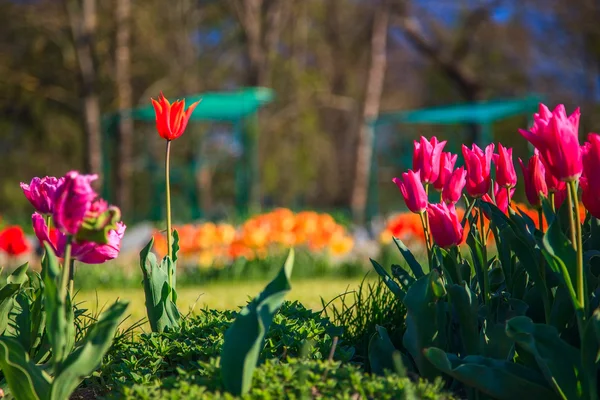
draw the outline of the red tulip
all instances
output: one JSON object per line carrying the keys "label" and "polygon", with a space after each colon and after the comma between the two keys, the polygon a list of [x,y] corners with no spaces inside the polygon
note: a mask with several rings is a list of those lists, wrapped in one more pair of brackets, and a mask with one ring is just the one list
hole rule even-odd
{"label": "red tulip", "polygon": [[582,156],[578,136],[580,112],[578,107],[568,118],[564,105],[560,104],[551,112],[545,105],[540,104],[538,113],[534,114],[534,126],[529,130],[520,129],[519,132],[538,150],[546,168],[549,172],[561,181],[569,181],[576,180],[581,174],[583,169],[582,162]]}
{"label": "red tulip", "polygon": [[466,178],[467,172],[464,167],[460,167],[453,172],[447,181],[443,189],[442,194],[442,199],[445,203],[450,204],[454,204],[458,202],[462,196],[462,192],[466,183]]}
{"label": "red tulip", "polygon": [[185,112],[185,100],[177,100],[171,105],[161,92],[157,101],[152,98],[152,104],[154,108],[156,116],[156,124],[157,130],[160,136],[168,141],[174,140],[178,138],[183,134],[191,115],[200,101],[191,104]]}
{"label": "red tulip", "polygon": [[439,191],[442,191],[445,185],[453,171],[458,155],[454,155],[449,152],[442,152],[440,159],[440,164],[438,177],[433,184],[434,188]]}
{"label": "red tulip", "polygon": [[440,162],[442,151],[447,141],[438,142],[438,138],[434,137],[429,141],[425,138],[421,136],[420,142],[414,141],[413,162],[413,171],[420,171],[421,181],[426,184],[435,182],[438,178],[440,167]]}
{"label": "red tulip", "polygon": [[493,158],[496,168],[496,181],[500,187],[515,187],[517,182],[517,177],[512,159],[512,148],[507,148],[500,144],[499,143],[498,150],[498,154],[494,154]]}
{"label": "red tulip", "polygon": [[26,253],[30,250],[30,245],[22,229],[18,226],[10,226],[0,232],[0,250],[4,251],[10,256],[16,257],[22,255]]}
{"label": "red tulip", "polygon": [[422,213],[426,210],[428,201],[427,195],[418,173],[411,170],[402,174],[402,179],[398,178],[394,178],[393,181],[399,188],[407,206],[412,213]]}
{"label": "red tulip", "polygon": [[600,218],[600,135],[591,132],[588,136],[588,140],[583,149],[583,175],[580,181],[581,186],[583,190],[582,195],[582,201],[586,209],[596,218]]}
{"label": "red tulip", "polygon": [[488,145],[485,150],[485,153],[474,143],[471,150],[463,144],[462,149],[467,171],[467,176],[466,189],[469,195],[473,197],[480,197],[489,192],[491,180],[490,172],[491,166],[491,162],[494,149],[494,144]]}
{"label": "red tulip", "polygon": [[429,220],[430,231],[434,240],[437,245],[443,248],[447,248],[461,244],[463,240],[463,228],[457,215],[455,207],[452,205],[449,206],[443,202],[438,204],[430,204],[427,208],[427,212]]}
{"label": "red tulip", "polygon": [[537,208],[541,207],[542,203],[540,195],[547,197],[548,195],[548,188],[545,176],[545,168],[540,159],[538,154],[535,154],[529,159],[527,167],[520,158],[519,161],[524,177],[525,191],[527,199],[532,206]]}

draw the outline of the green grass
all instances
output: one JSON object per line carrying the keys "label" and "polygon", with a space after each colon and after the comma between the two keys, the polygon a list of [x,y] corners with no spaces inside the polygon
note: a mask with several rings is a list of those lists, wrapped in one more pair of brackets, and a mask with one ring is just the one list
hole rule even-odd
{"label": "green grass", "polygon": [[[185,287],[178,290],[178,307],[183,314],[187,314],[191,310],[198,310],[206,307],[221,310],[231,309],[236,310],[261,291],[268,281],[241,282],[210,284],[193,288]],[[292,282],[292,289],[286,299],[299,301],[308,308],[318,311],[322,309],[321,297],[327,302],[342,293],[358,289],[361,279],[357,278],[347,279],[323,279],[296,280]],[[132,316],[124,322],[123,327],[129,326],[146,316],[143,288],[137,289],[100,289],[96,291],[79,291],[75,299],[76,303],[83,303],[79,306],[94,311],[113,302],[117,299],[128,300],[130,304],[127,313]],[[142,329],[149,330],[148,324],[144,324]]]}

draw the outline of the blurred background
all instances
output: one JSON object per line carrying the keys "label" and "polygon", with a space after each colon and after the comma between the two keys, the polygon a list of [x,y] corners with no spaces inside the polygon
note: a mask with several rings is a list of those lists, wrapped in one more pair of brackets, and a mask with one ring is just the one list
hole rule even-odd
{"label": "blurred background", "polygon": [[[149,101],[163,91],[168,99],[204,97],[184,135],[173,143],[173,178],[174,220],[180,224],[196,221],[226,221],[234,226],[257,214],[280,207],[329,213],[342,228],[358,232],[358,227],[402,210],[403,202],[390,179],[412,166],[412,140],[423,134],[449,140],[446,149],[458,153],[462,143],[499,141],[515,148],[515,158],[528,156],[529,149],[516,130],[528,126],[540,100],[552,107],[563,102],[570,113],[577,106],[582,106],[582,134],[598,127],[598,80],[600,72],[600,4],[593,0],[181,0],[167,2],[157,0],[0,0],[0,224],[20,224],[28,233],[32,209],[18,186],[35,176],[60,175],[73,168],[103,175],[98,189],[106,199],[122,208],[130,239],[135,226],[144,222],[163,224],[164,141],[157,136]],[[355,241],[337,242],[338,250],[353,246]],[[144,241],[129,239],[133,250]]]}

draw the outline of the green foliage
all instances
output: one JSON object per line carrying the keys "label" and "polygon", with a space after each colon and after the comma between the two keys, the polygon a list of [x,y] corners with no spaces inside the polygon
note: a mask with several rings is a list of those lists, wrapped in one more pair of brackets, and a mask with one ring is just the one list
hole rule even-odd
{"label": "green foliage", "polygon": [[[134,384],[150,386],[172,385],[176,381],[181,370],[194,371],[201,375],[208,362],[219,357],[224,341],[224,333],[233,323],[238,313],[233,311],[221,311],[204,309],[196,316],[182,319],[179,330],[160,333],[143,334],[132,340],[117,341],[105,358],[97,376],[88,379],[87,386],[102,391],[117,391]],[[339,334],[339,329],[326,318],[321,317],[318,313],[307,309],[298,302],[284,302],[276,315],[265,338],[265,344],[260,353],[260,360],[275,359],[303,356],[309,359],[323,359],[327,358],[333,346],[333,337]],[[341,341],[335,349],[334,360],[348,361],[352,356],[352,350]]]}
{"label": "green foliage", "polygon": [[[586,251],[584,308],[575,291],[577,254],[564,229],[569,225],[561,221],[561,209],[556,216],[547,203],[543,206],[550,224],[546,232],[537,231],[532,220],[525,213],[511,211],[508,216],[492,205],[478,200],[478,212],[491,216],[490,233],[494,236],[497,250],[493,255],[484,244],[476,214],[464,219],[471,225],[467,241],[472,258],[463,258],[456,249],[446,250],[434,247],[428,275],[420,276],[420,267],[404,246],[399,247],[410,268],[393,273],[395,280],[379,263],[373,262],[374,267],[392,293],[407,308],[406,329],[403,338],[404,356],[413,361],[419,374],[429,379],[445,376],[454,387],[458,382],[465,386],[469,398],[477,398],[481,394],[500,399],[521,397],[597,399],[598,393],[598,376],[600,364],[597,354],[600,347],[600,315],[597,298],[600,288],[598,269],[593,267],[594,258],[600,253],[594,246],[600,244],[600,231],[594,218],[588,218],[584,224]],[[393,360],[382,358],[382,346],[394,351],[379,330],[374,336],[369,356],[381,369],[383,364],[390,370]]]}
{"label": "green foliage", "polygon": [[[388,400],[395,399],[452,400],[453,396],[443,391],[441,381],[429,383],[423,381],[413,382],[407,378],[389,374],[382,376],[366,374],[354,365],[318,360],[289,359],[286,363],[276,359],[271,359],[256,369],[253,387],[242,399],[295,399],[312,398],[335,399],[377,399]],[[190,399],[230,399],[239,398],[223,392],[223,387],[219,380],[219,372],[214,363],[206,365],[206,372],[201,376],[189,371],[179,370],[178,380],[158,385],[138,385],[124,389],[123,394],[114,397],[132,400],[136,399],[143,400],[156,398],[177,400]]]}
{"label": "green foliage", "polygon": [[278,311],[286,295],[291,289],[290,278],[294,263],[294,253],[292,249],[279,273],[251,303],[242,309],[231,326],[226,332],[220,360],[221,376],[226,390],[235,395],[247,394],[251,386],[253,373],[257,364],[260,352],[264,345],[265,336],[268,332],[274,316]]}
{"label": "green foliage", "polygon": [[166,256],[159,263],[156,257],[151,251],[154,241],[153,237],[140,253],[140,264],[143,274],[143,283],[148,321],[151,327],[154,332],[162,332],[169,329],[174,329],[178,327],[181,317],[175,303],[177,297],[175,275],[177,255],[179,248],[177,231],[173,232],[173,258]]}

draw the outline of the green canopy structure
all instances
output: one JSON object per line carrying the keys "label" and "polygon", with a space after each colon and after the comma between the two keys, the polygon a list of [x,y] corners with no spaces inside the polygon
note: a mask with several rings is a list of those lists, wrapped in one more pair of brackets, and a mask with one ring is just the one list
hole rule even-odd
{"label": "green canopy structure", "polygon": [[[200,101],[190,119],[190,125],[196,122],[229,125],[233,134],[232,138],[239,146],[241,150],[235,165],[235,203],[237,212],[242,215],[248,212],[252,202],[259,201],[256,192],[258,177],[257,143],[258,137],[258,124],[257,113],[259,109],[273,100],[274,94],[272,90],[267,88],[247,88],[236,91],[226,92],[208,92],[184,97],[186,104]],[[103,197],[112,200],[113,190],[110,159],[114,159],[115,148],[109,144],[115,142],[119,118],[123,115],[128,115],[136,121],[155,122],[154,108],[150,104],[121,113],[114,113],[103,116],[103,128],[104,142],[103,155],[104,174]],[[182,169],[172,168],[172,182],[184,187],[187,200],[185,206],[189,208],[192,219],[202,218],[203,214],[197,194],[196,175],[202,162],[196,157],[191,157]],[[164,193],[164,171],[161,171],[163,161],[154,160],[147,149],[136,149],[138,153],[142,153],[143,164],[141,168],[151,176],[152,183],[151,210],[149,215],[138,215],[136,219],[146,219],[157,220],[161,218],[162,210],[162,200],[160,193]]]}
{"label": "green canopy structure", "polygon": [[[417,125],[421,124],[436,125],[476,125],[478,129],[478,143],[483,146],[493,141],[493,124],[497,121],[518,115],[525,115],[534,113],[542,100],[540,96],[533,95],[520,99],[494,100],[435,107],[424,109],[387,112],[382,113],[376,118],[367,122],[373,143],[373,149],[377,148],[378,132],[381,128],[397,124],[406,125]],[[369,191],[365,214],[369,221],[379,213],[378,174],[378,155],[373,154],[370,174]]]}

